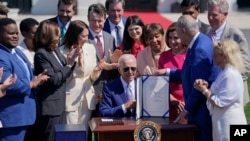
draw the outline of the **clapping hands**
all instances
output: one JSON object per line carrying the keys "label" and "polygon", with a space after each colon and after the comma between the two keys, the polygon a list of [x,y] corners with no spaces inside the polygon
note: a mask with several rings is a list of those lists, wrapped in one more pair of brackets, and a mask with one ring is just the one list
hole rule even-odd
{"label": "clapping hands", "polygon": [[45,82],[49,79],[49,76],[45,75],[47,74],[47,70],[44,70],[43,72],[38,75],[30,82],[30,86],[31,88],[35,88],[39,86]]}
{"label": "clapping hands", "polygon": [[74,48],[72,47],[67,55],[67,59],[66,57],[67,61],[67,65],[73,66],[75,62],[75,59],[80,55],[79,60],[80,59],[82,59],[80,57],[83,57],[79,54],[81,54],[81,48],[79,47]]}
{"label": "clapping hands", "polygon": [[[11,75],[7,77],[5,81],[0,85],[1,87],[0,98],[4,96],[5,96],[5,91],[7,88],[8,87],[12,85],[16,82],[17,78],[16,74],[11,74]],[[3,73],[3,69],[1,66],[0,71],[0,80],[1,80]]]}

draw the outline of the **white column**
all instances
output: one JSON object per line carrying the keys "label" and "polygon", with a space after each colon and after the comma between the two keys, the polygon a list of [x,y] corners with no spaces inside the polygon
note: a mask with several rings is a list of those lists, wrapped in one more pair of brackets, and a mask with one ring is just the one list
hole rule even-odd
{"label": "white column", "polygon": [[55,0],[32,0],[32,4],[31,13],[32,14],[42,15],[40,14],[48,15],[56,15],[57,13],[57,2],[59,1]]}
{"label": "white column", "polygon": [[161,13],[167,13],[171,12],[171,8],[172,4],[176,3],[174,2],[179,2],[179,0],[158,0],[157,11]]}

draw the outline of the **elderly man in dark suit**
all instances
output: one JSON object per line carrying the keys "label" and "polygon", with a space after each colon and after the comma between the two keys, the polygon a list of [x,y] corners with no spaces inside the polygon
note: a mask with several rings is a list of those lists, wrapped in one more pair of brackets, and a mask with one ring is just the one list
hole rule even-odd
{"label": "elderly man in dark suit", "polygon": [[181,10],[183,15],[189,15],[193,17],[197,22],[199,27],[200,32],[205,33],[203,34],[208,34],[211,28],[208,24],[205,23],[198,19],[198,15],[200,14],[200,5],[199,0],[183,0],[181,4]]}
{"label": "elderly man in dark suit", "polygon": [[225,39],[232,39],[238,43],[244,63],[245,67],[245,71],[242,74],[243,79],[244,83],[244,104],[247,104],[249,101],[249,96],[248,89],[247,80],[250,74],[250,51],[248,43],[246,38],[242,31],[234,27],[227,22],[226,19],[228,15],[229,5],[227,1],[228,0],[209,0],[208,3],[208,19],[209,23],[212,28],[209,34],[209,35],[212,39],[214,41],[218,42]]}
{"label": "elderly man in dark suit", "polygon": [[111,34],[115,39],[116,47],[118,47],[121,43],[123,38],[123,34],[124,28],[127,18],[128,17],[123,16],[125,5],[125,1],[123,0],[106,0],[105,5],[105,7],[107,11],[108,17],[105,22],[103,30]]}
{"label": "elderly man in dark suit", "polygon": [[103,91],[103,99],[100,105],[100,109],[99,110],[100,116],[105,117],[126,117],[135,116],[135,109],[136,105],[135,96],[135,81],[137,65],[136,63],[136,59],[133,55],[129,54],[124,54],[119,58],[118,63],[118,70],[121,75],[121,77],[119,77],[109,82],[104,86]]}
{"label": "elderly man in dark suit", "polygon": [[72,18],[75,13],[77,4],[76,0],[58,0],[57,9],[57,16],[49,19],[47,19],[53,22],[57,23],[60,28],[61,32],[61,36],[60,45],[61,45],[64,39],[64,37],[68,28],[70,22]]}

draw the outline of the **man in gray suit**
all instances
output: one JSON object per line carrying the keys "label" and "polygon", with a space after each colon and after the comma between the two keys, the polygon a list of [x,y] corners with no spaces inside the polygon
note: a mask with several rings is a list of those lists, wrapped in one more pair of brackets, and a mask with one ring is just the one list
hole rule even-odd
{"label": "man in gray suit", "polygon": [[181,4],[181,7],[182,15],[189,15],[193,17],[196,21],[198,24],[200,32],[205,33],[203,34],[208,34],[211,28],[209,25],[205,23],[198,19],[198,16],[200,12],[200,5],[199,0],[183,0]]}
{"label": "man in gray suit", "polygon": [[242,74],[242,75],[244,82],[244,104],[248,103],[249,102],[249,98],[247,80],[249,76],[250,72],[250,51],[248,43],[246,38],[242,31],[230,25],[226,20],[226,19],[228,15],[229,5],[227,1],[228,0],[209,0],[208,3],[208,20],[210,25],[212,29],[209,33],[209,35],[212,39],[214,41],[218,42],[225,39],[232,39],[238,43],[240,48],[241,54],[242,55],[245,67],[245,71]]}
{"label": "man in gray suit", "polygon": [[[93,44],[95,46],[96,50],[97,61],[105,61],[106,66],[100,66],[102,70],[102,72],[100,76],[93,84],[95,92],[95,94],[99,102],[98,103],[96,106],[96,110],[93,111],[92,116],[92,117],[96,117],[100,115],[98,115],[99,107],[99,103],[101,101],[102,97],[102,91],[104,84],[105,84],[109,81],[117,77],[118,77],[118,72],[115,64],[111,64],[111,58],[109,51],[113,52],[116,48],[115,44],[115,40],[113,36],[107,32],[103,30],[104,24],[106,17],[106,12],[105,8],[102,4],[98,3],[97,4],[93,4],[89,6],[88,10],[88,14],[89,30],[89,42]],[[91,136],[90,134],[89,137]]]}
{"label": "man in gray suit", "polygon": [[102,4],[98,3],[97,4],[93,4],[89,6],[88,11],[89,31],[89,42],[93,44],[96,48],[97,56],[97,61],[105,61],[106,66],[101,66],[101,70],[102,68],[103,70],[100,77],[95,81],[93,85],[94,85],[95,93],[97,96],[101,95],[103,86],[106,82],[117,77],[118,76],[118,72],[116,68],[115,64],[111,64],[111,58],[109,51],[113,52],[115,49],[115,40],[113,36],[112,38],[112,35],[108,33],[103,30],[104,24],[106,17],[106,12],[105,8]]}

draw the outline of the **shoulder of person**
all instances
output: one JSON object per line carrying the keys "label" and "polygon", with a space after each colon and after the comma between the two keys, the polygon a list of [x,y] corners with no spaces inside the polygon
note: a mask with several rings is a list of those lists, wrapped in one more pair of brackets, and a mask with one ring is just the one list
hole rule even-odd
{"label": "shoulder of person", "polygon": [[104,37],[106,37],[114,39],[114,37],[109,33],[103,30],[102,33]]}

